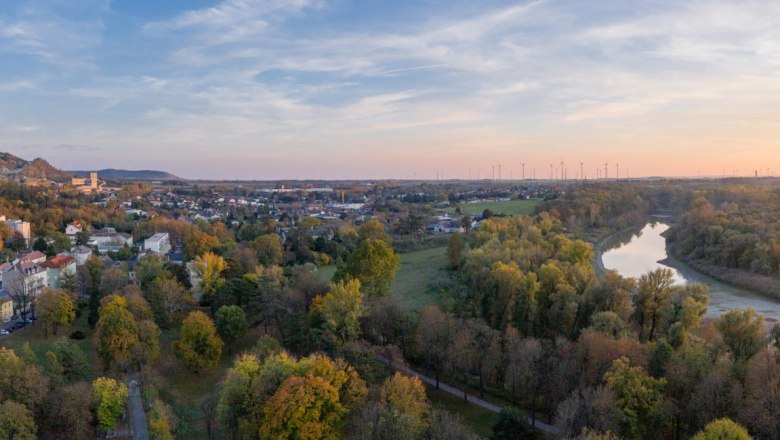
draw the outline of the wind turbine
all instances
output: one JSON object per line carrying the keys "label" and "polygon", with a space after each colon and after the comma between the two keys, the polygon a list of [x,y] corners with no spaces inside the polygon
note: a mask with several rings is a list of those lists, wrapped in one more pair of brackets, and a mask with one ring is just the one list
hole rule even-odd
{"label": "wind turbine", "polygon": [[560,169],[561,171],[561,180],[565,180],[564,173],[564,162],[562,158],[560,163],[561,167]]}
{"label": "wind turbine", "polygon": [[616,163],[616,180],[619,180],[619,163]]}
{"label": "wind turbine", "polygon": [[604,179],[608,179],[608,164],[609,163],[605,162],[604,167]]}
{"label": "wind turbine", "polygon": [[525,163],[521,163],[522,167],[522,180],[525,180],[524,173],[524,171]]}
{"label": "wind turbine", "polygon": [[581,180],[585,181],[584,174],[584,162],[580,161],[580,176]]}
{"label": "wind turbine", "polygon": [[548,164],[550,165],[550,179],[552,182],[553,178],[553,165],[552,163]]}

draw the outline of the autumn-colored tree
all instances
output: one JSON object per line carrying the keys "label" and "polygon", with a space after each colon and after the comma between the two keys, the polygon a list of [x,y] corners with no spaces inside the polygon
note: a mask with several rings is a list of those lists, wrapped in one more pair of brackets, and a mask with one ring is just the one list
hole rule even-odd
{"label": "autumn-colored tree", "polygon": [[195,270],[201,280],[201,291],[204,297],[211,297],[216,293],[219,288],[225,281],[221,274],[227,268],[227,264],[223,258],[210,252],[207,252],[195,258]]}
{"label": "autumn-colored tree", "polygon": [[236,343],[241,340],[246,333],[247,329],[247,322],[245,313],[239,306],[232,305],[219,307],[215,315],[215,325],[218,334],[228,348],[230,354]]}
{"label": "autumn-colored tree", "polygon": [[385,229],[384,225],[375,219],[370,219],[363,223],[358,229],[358,238],[360,242],[368,240],[381,240],[390,245],[390,238]]}
{"label": "autumn-colored tree", "polygon": [[692,440],[752,440],[752,438],[749,434],[746,429],[728,418],[723,418],[710,423],[699,433],[692,437]]}
{"label": "autumn-colored tree", "polygon": [[97,350],[103,361],[104,370],[114,367],[123,370],[130,366],[133,353],[139,343],[138,326],[134,317],[127,307],[125,298],[117,295],[110,295],[102,300],[99,313],[100,318],[97,324],[94,339]]}
{"label": "autumn-colored tree", "polygon": [[400,264],[400,259],[393,249],[384,241],[368,239],[361,243],[358,247],[349,257],[345,271],[347,277],[358,279],[368,296],[373,297],[385,296],[390,293],[390,288],[396,272]]}
{"label": "autumn-colored tree", "polygon": [[49,381],[38,365],[24,360],[15,354],[13,350],[0,347],[0,401],[12,400],[22,404],[34,412],[38,410],[45,400],[49,386]]}
{"label": "autumn-colored tree", "polygon": [[284,381],[281,386],[266,404],[264,408],[263,423],[260,428],[260,438],[264,440],[290,439],[311,440],[336,440],[341,438],[340,433],[341,421],[347,410],[339,401],[338,389],[323,378],[312,375],[308,375],[304,377],[293,376]]}
{"label": "autumn-colored tree", "polygon": [[183,250],[186,260],[192,260],[211,251],[220,244],[218,238],[205,232],[198,230],[190,230],[185,236]]}
{"label": "autumn-colored tree", "polygon": [[216,366],[222,353],[223,342],[217,334],[214,324],[207,315],[199,311],[192,311],[183,322],[179,339],[173,343],[173,349],[176,356],[188,370],[196,372]]}
{"label": "autumn-colored tree", "polygon": [[128,397],[128,388],[125,384],[110,378],[100,377],[93,381],[93,394],[95,403],[97,408],[96,412],[97,416],[98,426],[105,431],[116,428],[118,423],[119,418],[124,411],[126,401]]}
{"label": "autumn-colored tree", "polygon": [[92,415],[93,393],[93,389],[90,383],[86,382],[78,382],[71,385],[65,386],[59,389],[59,399],[58,412],[56,413],[57,425],[59,432],[66,434],[68,439],[77,440],[92,438],[89,435],[94,435],[94,429],[92,425],[93,413]]}
{"label": "autumn-colored tree", "polygon": [[159,399],[155,399],[149,414],[149,435],[152,440],[174,440],[173,432],[174,432],[177,421],[171,407]]}
{"label": "autumn-colored tree", "polygon": [[389,415],[408,417],[411,422],[410,428],[417,432],[422,432],[427,424],[427,420],[430,410],[430,406],[424,386],[418,377],[408,377],[395,372],[395,375],[385,381],[380,390],[380,404],[387,406]]}
{"label": "autumn-colored tree", "polygon": [[309,316],[311,327],[318,345],[324,348],[337,349],[345,344],[358,338],[360,334],[360,319],[363,313],[362,296],[360,289],[360,282],[356,280],[351,280],[345,283],[341,281],[331,285],[329,292],[324,295],[315,297],[310,307]]}
{"label": "autumn-colored tree", "polygon": [[57,289],[46,289],[36,298],[37,304],[36,309],[38,318],[43,326],[45,333],[45,337],[48,337],[48,331],[50,327],[56,336],[59,325],[68,326],[75,318],[75,304],[69,293],[63,290]]}
{"label": "autumn-colored tree", "polygon": [[36,440],[37,427],[32,412],[25,406],[11,400],[5,400],[0,406],[0,438],[16,440]]}
{"label": "autumn-colored tree", "polygon": [[541,340],[531,338],[521,339],[516,331],[510,329],[507,333],[507,359],[505,387],[517,401],[526,407],[531,407],[531,424],[535,427],[537,409],[539,401],[546,384],[549,380],[549,356]]}
{"label": "autumn-colored tree", "polygon": [[725,343],[729,348],[734,359],[738,361],[748,359],[760,349],[765,341],[763,333],[763,326],[764,320],[762,316],[756,314],[752,308],[738,310],[740,309],[731,310],[722,315],[717,323],[717,327],[721,334]]}

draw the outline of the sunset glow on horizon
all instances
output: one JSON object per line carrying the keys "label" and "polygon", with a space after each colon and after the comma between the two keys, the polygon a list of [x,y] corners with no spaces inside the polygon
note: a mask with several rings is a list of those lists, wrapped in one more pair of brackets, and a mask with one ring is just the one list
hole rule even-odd
{"label": "sunset glow on horizon", "polygon": [[609,177],[658,176],[780,175],[780,3],[761,1],[624,2],[508,1],[206,0],[85,0],[11,0],[0,6],[0,149],[27,159],[42,157],[61,169],[157,169],[194,179],[446,179],[489,178],[501,168],[502,179],[523,177],[546,179],[564,164],[568,178],[595,178],[607,165]]}

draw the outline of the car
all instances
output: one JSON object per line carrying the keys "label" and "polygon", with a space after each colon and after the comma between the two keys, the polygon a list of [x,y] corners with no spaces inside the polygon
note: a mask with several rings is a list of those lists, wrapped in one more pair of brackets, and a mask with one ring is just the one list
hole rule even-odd
{"label": "car", "polygon": [[0,329],[0,335],[8,335],[11,333],[8,330],[4,329]]}

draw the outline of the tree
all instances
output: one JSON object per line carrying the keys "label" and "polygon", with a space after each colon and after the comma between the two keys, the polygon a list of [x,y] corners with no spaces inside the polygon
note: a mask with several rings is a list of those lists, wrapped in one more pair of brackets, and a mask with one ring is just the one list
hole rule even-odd
{"label": "tree", "polygon": [[407,417],[411,423],[408,425],[414,432],[422,432],[426,426],[426,420],[430,411],[430,403],[428,400],[425,388],[419,378],[415,377],[407,377],[397,372],[392,377],[386,380],[381,387],[379,403],[386,406],[389,410],[388,413],[395,417],[402,416]]}
{"label": "tree", "polygon": [[149,414],[149,434],[151,440],[174,440],[173,432],[176,425],[176,419],[170,406],[159,399],[155,399]]}
{"label": "tree", "polygon": [[75,305],[69,293],[63,290],[57,289],[45,289],[43,293],[36,298],[37,304],[36,308],[38,317],[45,330],[45,337],[48,337],[48,331],[50,326],[55,337],[56,336],[59,325],[65,326],[69,325],[75,318]]}
{"label": "tree", "polygon": [[663,432],[668,422],[663,391],[667,380],[651,378],[641,367],[630,365],[628,358],[623,357],[614,361],[612,367],[604,376],[607,387],[613,394],[623,416],[623,435],[628,438],[635,439],[642,439],[649,433],[659,433]]}
{"label": "tree", "polygon": [[199,230],[192,230],[185,235],[183,250],[185,258],[188,260],[193,260],[202,255],[211,251],[220,244],[219,240],[215,237]]}
{"label": "tree", "polygon": [[66,271],[62,271],[60,275],[60,281],[59,279],[60,288],[70,293],[75,296],[78,292],[78,287],[77,272]]}
{"label": "tree", "polygon": [[282,263],[283,253],[280,237],[276,234],[267,234],[259,237],[253,241],[250,245],[255,252],[259,263],[265,266],[276,265]]}
{"label": "tree", "polygon": [[32,311],[34,315],[35,305],[35,296],[44,288],[43,284],[39,278],[26,277],[18,273],[10,272],[5,274],[3,282],[3,288],[13,300],[15,308],[21,313],[23,318],[27,318],[27,313]]}
{"label": "tree", "polygon": [[86,355],[79,345],[64,337],[55,341],[50,350],[46,352],[46,358],[47,362],[46,369],[50,374],[56,371],[59,377],[57,379],[61,382],[68,383],[72,383],[85,378],[89,374],[90,368]]}
{"label": "tree", "polygon": [[35,440],[37,429],[33,415],[27,407],[11,400],[7,400],[0,405],[0,438],[4,439],[21,440]]}
{"label": "tree", "polygon": [[525,416],[520,411],[513,407],[507,407],[502,409],[498,416],[496,423],[493,428],[493,434],[490,440],[532,440],[538,438],[538,435]]}
{"label": "tree", "polygon": [[320,346],[333,349],[338,349],[346,343],[357,339],[360,334],[360,319],[363,314],[362,295],[360,291],[360,282],[356,280],[351,280],[345,283],[341,282],[331,284],[330,291],[324,295],[315,297],[310,307],[309,316],[311,327]]}
{"label": "tree", "polygon": [[370,219],[362,224],[358,229],[358,233],[359,241],[362,242],[368,240],[381,240],[390,245],[390,238],[385,229],[384,225],[375,219]]}
{"label": "tree", "polygon": [[548,355],[545,351],[542,341],[534,338],[520,339],[516,331],[507,332],[507,360],[505,385],[513,397],[523,405],[531,408],[531,425],[535,426],[538,401],[541,396],[544,386],[549,379],[549,368]]}
{"label": "tree", "polygon": [[0,347],[0,401],[11,400],[21,403],[33,412],[39,410],[45,399],[49,388],[49,381],[37,365],[26,361],[17,356],[12,350]]}
{"label": "tree", "polygon": [[94,435],[94,429],[92,425],[93,416],[91,408],[94,400],[93,393],[93,389],[90,383],[86,382],[79,382],[65,386],[59,389],[59,409],[56,414],[58,428],[61,433],[67,434],[70,439],[74,440],[89,439],[91,435]]}
{"label": "tree", "polygon": [[222,351],[223,342],[217,334],[213,323],[204,312],[194,311],[183,321],[179,339],[173,343],[174,353],[184,366],[194,372],[198,372],[204,369],[212,368],[217,365]]}
{"label": "tree", "polygon": [[434,372],[434,376],[436,381],[436,389],[439,389],[439,381],[440,375],[447,364],[447,360],[450,352],[450,348],[456,331],[453,319],[448,315],[444,313],[436,306],[427,306],[423,309],[417,329],[416,345],[425,366]]}
{"label": "tree", "polygon": [[103,296],[120,292],[122,288],[128,284],[128,274],[126,270],[117,267],[113,267],[103,271],[100,281],[100,291]]}
{"label": "tree", "polygon": [[128,389],[126,385],[110,378],[100,377],[93,382],[93,394],[97,409],[96,409],[98,425],[104,432],[116,428],[120,417],[124,411],[126,401],[128,397]]}
{"label": "tree", "polygon": [[752,440],[752,437],[748,434],[747,430],[738,424],[727,418],[723,418],[710,423],[699,433],[692,437],[692,440]]}
{"label": "tree", "polygon": [[669,316],[671,310],[670,305],[673,292],[673,272],[669,269],[661,268],[642,275],[638,282],[636,294],[634,298],[636,322],[640,325],[640,339],[652,341],[656,338],[658,330]]}
{"label": "tree", "polygon": [[736,309],[727,312],[721,316],[717,323],[717,327],[721,334],[725,343],[731,351],[733,357],[736,361],[747,360],[760,349],[764,343],[763,328],[764,318],[756,314],[752,308],[740,310]]}
{"label": "tree", "polygon": [[44,253],[47,251],[48,245],[44,237],[41,236],[37,238],[33,244],[33,250],[38,251]]}
{"label": "tree", "polygon": [[368,239],[361,243],[358,247],[349,257],[345,271],[347,276],[359,280],[369,297],[374,297],[386,296],[390,291],[390,287],[400,263],[400,259],[393,249],[385,241]]}
{"label": "tree", "polygon": [[469,427],[465,424],[462,417],[445,410],[435,410],[431,413],[426,439],[429,440],[478,440],[482,438],[473,433]]}
{"label": "tree", "polygon": [[100,319],[97,324],[94,339],[97,350],[103,361],[104,370],[114,367],[124,370],[130,365],[136,346],[140,343],[138,325],[132,313],[128,310],[125,298],[115,295],[111,295],[103,299],[99,312]]}
{"label": "tree", "polygon": [[242,339],[247,330],[247,324],[245,312],[239,307],[231,304],[231,306],[221,306],[215,315],[215,324],[217,332],[220,337],[225,343],[230,353],[236,343]]}
{"label": "tree", "polygon": [[223,258],[210,252],[208,252],[195,258],[195,270],[201,280],[201,291],[204,297],[211,297],[216,293],[219,288],[225,281],[221,274],[228,266]]}
{"label": "tree", "polygon": [[449,239],[447,251],[449,264],[452,269],[456,269],[460,267],[462,262],[464,247],[462,236],[459,232],[454,232]]}

